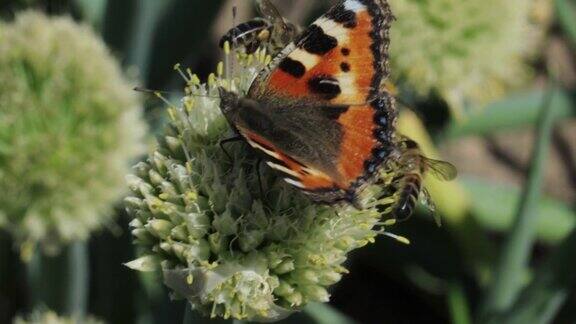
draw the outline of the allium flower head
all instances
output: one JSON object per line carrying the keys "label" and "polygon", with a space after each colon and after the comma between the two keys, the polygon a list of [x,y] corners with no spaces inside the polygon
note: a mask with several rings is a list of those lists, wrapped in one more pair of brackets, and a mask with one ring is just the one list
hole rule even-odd
{"label": "allium flower head", "polygon": [[39,13],[23,12],[13,22],[0,25],[0,228],[7,230],[21,243],[41,242],[43,247],[51,248],[72,240],[85,239],[91,231],[110,221],[112,206],[125,192],[124,176],[135,159],[144,149],[141,140],[145,131],[145,124],[140,118],[139,102],[122,76],[118,65],[103,44],[88,27],[78,25],[69,18],[49,18]]}
{"label": "allium flower head", "polygon": [[62,317],[58,316],[55,312],[51,311],[44,311],[36,310],[31,314],[24,317],[18,317],[14,320],[13,324],[74,324],[78,323],[89,324],[103,324],[103,322],[94,318],[90,316],[80,319],[74,318]]}
{"label": "allium flower head", "polygon": [[425,94],[434,91],[446,99],[456,113],[460,113],[466,103],[479,103],[499,97],[507,88],[525,83],[530,75],[525,60],[536,52],[547,22],[549,15],[536,16],[534,9],[538,5],[538,13],[549,6],[550,0],[511,0],[507,1],[491,0],[390,0],[393,11],[397,19],[391,32],[393,46],[391,53],[393,71],[400,80],[421,94]]}
{"label": "allium flower head", "polygon": [[[375,199],[383,194],[381,186],[371,186],[365,190],[362,200],[367,209],[358,210],[348,205],[329,206],[312,203],[307,197],[287,184],[266,167],[257,170],[256,156],[243,142],[224,145],[225,151],[219,146],[219,141],[233,135],[219,108],[218,85],[245,94],[255,74],[271,59],[261,52],[248,56],[240,55],[233,81],[222,76],[223,65],[219,66],[217,74],[210,76],[207,84],[200,84],[197,77],[188,72],[186,94],[180,104],[169,108],[170,126],[159,142],[157,151],[147,161],[136,165],[136,175],[127,178],[134,196],[126,199],[129,212],[135,217],[131,224],[136,242],[144,256],[129,263],[129,267],[144,271],[161,266],[165,283],[174,291],[175,296],[187,298],[194,308],[212,317],[218,317],[267,321],[281,319],[312,301],[325,302],[329,299],[328,287],[340,280],[347,271],[343,266],[347,253],[371,242],[383,230],[380,213],[375,206],[391,198]],[[261,175],[262,192],[258,180],[258,171]]]}

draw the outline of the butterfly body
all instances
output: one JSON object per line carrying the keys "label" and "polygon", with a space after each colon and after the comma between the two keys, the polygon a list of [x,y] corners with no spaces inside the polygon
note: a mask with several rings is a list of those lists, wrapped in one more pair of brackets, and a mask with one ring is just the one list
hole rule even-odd
{"label": "butterfly body", "polygon": [[357,205],[358,192],[376,177],[379,170],[394,150],[396,111],[393,97],[383,85],[388,76],[388,33],[393,17],[386,0],[346,0],[332,8],[279,52],[269,65],[258,74],[246,95],[240,95],[220,88],[221,108],[228,121],[250,145],[265,156],[268,165],[282,174],[287,182],[307,193],[315,201],[331,203],[344,200]]}

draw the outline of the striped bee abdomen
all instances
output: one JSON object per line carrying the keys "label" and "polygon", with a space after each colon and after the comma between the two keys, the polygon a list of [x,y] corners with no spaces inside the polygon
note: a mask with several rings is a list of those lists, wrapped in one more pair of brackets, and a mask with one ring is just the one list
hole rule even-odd
{"label": "striped bee abdomen", "polygon": [[220,40],[219,46],[223,49],[225,42],[229,42],[232,47],[245,46],[247,53],[252,53],[260,46],[263,41],[267,41],[270,37],[271,33],[272,25],[268,20],[261,18],[257,18],[238,25],[227,32]]}
{"label": "striped bee abdomen", "polygon": [[421,175],[416,173],[406,175],[402,180],[399,190],[399,198],[393,210],[392,215],[398,220],[404,220],[410,217],[413,212],[416,205],[418,201],[421,189],[422,181]]}

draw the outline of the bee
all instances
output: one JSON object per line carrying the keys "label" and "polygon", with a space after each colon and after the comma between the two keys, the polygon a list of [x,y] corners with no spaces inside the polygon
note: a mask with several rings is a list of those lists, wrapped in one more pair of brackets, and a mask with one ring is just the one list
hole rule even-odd
{"label": "bee", "polygon": [[457,170],[451,163],[444,161],[427,158],[422,153],[418,145],[415,141],[406,138],[400,144],[400,153],[395,162],[398,168],[397,175],[393,181],[393,185],[396,189],[398,200],[392,207],[392,216],[398,220],[404,220],[410,217],[414,211],[416,204],[419,200],[430,210],[434,213],[435,207],[429,194],[423,186],[423,178],[424,174],[429,173],[441,180],[446,181],[453,180],[457,175]]}
{"label": "bee", "polygon": [[219,46],[223,48],[225,43],[229,42],[233,47],[244,46],[247,53],[253,53],[264,43],[269,53],[277,53],[294,39],[297,35],[298,29],[295,25],[288,22],[282,17],[276,7],[268,0],[257,0],[258,9],[262,17],[258,17],[238,25],[228,31],[220,40]]}

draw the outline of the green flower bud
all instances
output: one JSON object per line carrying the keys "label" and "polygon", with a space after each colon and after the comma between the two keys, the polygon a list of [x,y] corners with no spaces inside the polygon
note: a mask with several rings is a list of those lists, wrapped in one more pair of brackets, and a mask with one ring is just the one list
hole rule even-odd
{"label": "green flower bud", "polygon": [[317,301],[324,302],[328,302],[329,300],[329,295],[326,289],[320,286],[316,285],[310,285],[308,286],[304,286],[303,289],[309,297],[311,299]]}
{"label": "green flower bud", "polygon": [[165,239],[169,237],[170,236],[173,225],[171,222],[165,220],[157,219],[151,219],[145,226],[145,228],[151,233],[155,236],[161,239]]}
{"label": "green flower bud", "polygon": [[149,231],[141,228],[136,228],[131,231],[131,232],[134,237],[138,240],[140,244],[146,244],[146,245],[155,243],[154,242],[154,238]]}
{"label": "green flower bud", "polygon": [[303,298],[304,300],[302,293],[298,291],[294,291],[293,293],[286,296],[284,296],[284,298],[288,305],[288,307],[296,308],[301,306],[303,303]]}
{"label": "green flower bud", "polygon": [[322,273],[322,274],[318,281],[321,285],[325,286],[329,286],[340,281],[341,277],[342,277],[340,273],[338,273],[335,271],[328,271],[324,273]]}
{"label": "green flower bud", "polygon": [[188,238],[188,234],[186,224],[180,224],[172,229],[170,235],[173,238],[178,241],[186,241]]}
{"label": "green flower bud", "polygon": [[13,324],[74,324],[78,323],[93,324],[103,324],[104,322],[97,319],[91,316],[80,318],[76,317],[72,318],[66,317],[62,317],[58,316],[55,312],[47,310],[36,310],[31,314],[24,317],[19,316],[14,319]]}
{"label": "green flower bud", "polygon": [[274,273],[281,275],[281,274],[285,274],[295,269],[295,266],[293,260],[286,260],[282,262],[278,265],[279,266],[273,268]]}
{"label": "green flower bud", "polygon": [[265,232],[261,230],[245,230],[239,234],[238,240],[240,248],[243,252],[248,252],[253,250],[261,244],[264,240],[265,236]]}
{"label": "green flower bud", "polygon": [[275,294],[279,296],[287,296],[293,294],[295,291],[295,289],[289,285],[286,281],[280,281],[280,282],[278,286],[274,291]]}
{"label": "green flower bud", "polygon": [[216,216],[213,222],[213,227],[223,235],[232,235],[237,233],[237,224],[236,219],[233,218],[230,210],[226,210],[222,215]]}
{"label": "green flower bud", "polygon": [[207,215],[201,214],[190,213],[186,215],[185,220],[187,227],[189,233],[192,238],[200,238],[204,236],[207,232],[210,227],[210,220]]}
{"label": "green flower bud", "polygon": [[158,258],[154,256],[149,255],[145,256],[144,256],[132,261],[125,264],[128,267],[134,270],[142,271],[143,272],[148,272],[156,270],[160,266]]}

